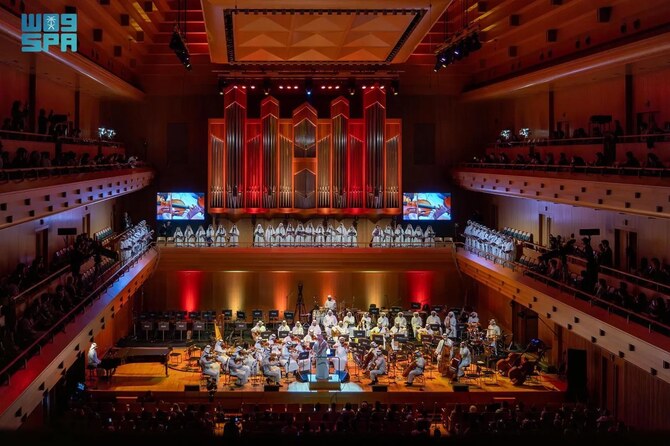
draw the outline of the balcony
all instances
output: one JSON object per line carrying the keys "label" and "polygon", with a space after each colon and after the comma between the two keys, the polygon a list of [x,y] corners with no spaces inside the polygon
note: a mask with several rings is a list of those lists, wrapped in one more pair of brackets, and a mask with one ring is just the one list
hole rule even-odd
{"label": "balcony", "polygon": [[495,258],[480,257],[474,253],[459,248],[456,256],[460,271],[514,301],[532,310],[544,319],[548,319],[603,348],[666,382],[670,382],[670,338],[664,330],[669,328],[653,320],[640,321],[641,316],[629,314],[627,310],[611,304],[599,305],[599,301],[574,288],[561,283],[551,283],[550,279],[529,271],[517,264],[506,262],[497,262]]}
{"label": "balcony", "polygon": [[478,192],[558,203],[660,218],[670,218],[670,169],[609,167],[581,166],[577,167],[552,165],[465,163],[453,168],[452,175],[455,183],[465,189]]}

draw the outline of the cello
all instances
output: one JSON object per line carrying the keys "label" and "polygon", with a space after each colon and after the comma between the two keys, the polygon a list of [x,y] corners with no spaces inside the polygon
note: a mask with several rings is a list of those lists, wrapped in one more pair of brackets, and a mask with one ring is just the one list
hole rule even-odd
{"label": "cello", "polygon": [[440,360],[438,364],[438,371],[442,376],[446,376],[448,369],[450,365],[450,360],[451,352],[452,348],[445,344],[440,354]]}
{"label": "cello", "polygon": [[417,362],[418,361],[414,360],[405,368],[402,374],[403,377],[408,377],[409,373],[417,366]]}
{"label": "cello", "polygon": [[453,358],[451,358],[449,366],[446,371],[445,376],[454,382],[457,378],[458,370],[462,358],[461,358],[460,354],[456,354]]}

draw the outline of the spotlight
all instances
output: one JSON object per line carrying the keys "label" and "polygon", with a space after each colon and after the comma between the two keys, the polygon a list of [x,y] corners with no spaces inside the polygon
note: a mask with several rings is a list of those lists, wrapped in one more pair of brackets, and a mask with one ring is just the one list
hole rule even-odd
{"label": "spotlight", "polygon": [[395,79],[391,81],[391,90],[393,95],[396,96],[399,94],[399,80]]}
{"label": "spotlight", "polygon": [[223,78],[219,78],[218,81],[218,90],[220,95],[223,95],[227,86],[228,86],[228,82],[227,80]]}
{"label": "spotlight", "polygon": [[173,50],[180,61],[187,70],[191,70],[190,54],[187,45],[184,35],[181,32],[178,26],[175,25],[171,39],[169,44],[169,48]]}
{"label": "spotlight", "polygon": [[350,79],[348,85],[348,91],[350,96],[354,96],[356,91],[356,86],[355,81],[354,79]]}
{"label": "spotlight", "polygon": [[270,94],[271,88],[270,80],[267,78],[266,77],[263,81],[263,91],[265,96],[267,96]]}
{"label": "spotlight", "polygon": [[306,79],[305,84],[305,92],[307,96],[311,96],[313,89],[313,84],[312,79]]}

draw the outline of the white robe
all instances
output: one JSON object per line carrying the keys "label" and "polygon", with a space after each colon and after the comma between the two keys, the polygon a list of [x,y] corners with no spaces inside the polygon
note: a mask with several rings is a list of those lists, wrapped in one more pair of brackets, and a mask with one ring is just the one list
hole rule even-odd
{"label": "white robe", "polygon": [[377,247],[381,246],[381,243],[383,235],[382,229],[378,226],[377,226],[373,229],[372,236],[372,247]]}
{"label": "white robe", "polygon": [[357,247],[357,231],[356,229],[353,225],[349,227],[348,232],[348,246],[351,247]]}
{"label": "white robe", "polygon": [[232,247],[237,247],[239,243],[239,231],[236,225],[234,224],[233,224],[230,230],[230,236],[229,240],[231,248]]}
{"label": "white robe", "polygon": [[336,240],[337,246],[345,246],[348,231],[346,229],[344,224],[340,222],[340,224],[336,230]]}
{"label": "white robe", "polygon": [[273,246],[285,246],[286,242],[286,230],[284,227],[283,223],[280,223],[275,231],[275,245]]}
{"label": "white robe", "polygon": [[274,240],[273,242],[274,236],[274,230],[272,226],[273,225],[268,224],[267,229],[266,227],[264,236],[265,240],[265,246],[268,247],[274,246]]}
{"label": "white robe", "polygon": [[431,226],[428,226],[424,234],[425,239],[424,242],[424,246],[429,247],[434,247],[435,245],[435,234]]}
{"label": "white robe", "polygon": [[330,223],[326,228],[325,233],[325,246],[332,246],[335,244],[333,243],[335,232],[333,227]]}
{"label": "white robe", "polygon": [[177,227],[174,233],[174,242],[176,247],[180,247],[184,245],[185,240],[184,235],[179,227]]}
{"label": "white robe", "polygon": [[304,246],[313,246],[314,244],[314,228],[311,222],[307,222],[309,223],[305,226],[305,231]]}
{"label": "white robe", "polygon": [[392,245],[393,231],[389,224],[387,225],[384,231],[383,242],[383,246],[385,247],[389,247]]}
{"label": "white robe", "polygon": [[261,224],[258,224],[254,233],[254,246],[257,247],[263,247],[265,244],[265,232],[263,229]]}
{"label": "white robe", "polygon": [[302,223],[298,223],[296,227],[295,246],[301,247],[305,245],[305,229]]}
{"label": "white robe", "polygon": [[401,226],[402,225],[397,225],[395,229],[394,234],[393,246],[396,247],[402,247],[403,245],[403,230]]}
{"label": "white robe", "polygon": [[423,232],[421,228],[422,227],[417,226],[414,231],[413,240],[413,246],[416,247],[421,247],[423,244]]}
{"label": "white robe", "polygon": [[189,224],[185,229],[184,234],[185,242],[185,246],[194,247],[196,239],[193,230]]}
{"label": "white robe", "polygon": [[211,246],[213,244],[215,231],[213,227],[214,226],[210,224],[207,229],[206,232],[206,242],[207,246]]}
{"label": "white robe", "polygon": [[295,230],[290,222],[286,227],[286,246],[292,247],[295,243]]}
{"label": "white robe", "polygon": [[413,243],[413,235],[414,231],[411,225],[408,225],[405,230],[404,233],[403,246],[406,247],[411,247]]}
{"label": "white robe", "polygon": [[324,246],[325,242],[325,236],[324,229],[322,225],[317,225],[315,229],[315,246],[319,247]]}
{"label": "white robe", "polygon": [[215,246],[219,247],[223,247],[226,246],[226,230],[224,226],[220,224],[217,228],[215,235]]}

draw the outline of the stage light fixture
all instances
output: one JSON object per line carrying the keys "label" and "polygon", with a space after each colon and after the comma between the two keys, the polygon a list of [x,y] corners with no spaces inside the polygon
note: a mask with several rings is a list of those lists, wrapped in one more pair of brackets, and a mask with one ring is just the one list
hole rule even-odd
{"label": "stage light fixture", "polygon": [[227,86],[228,86],[228,82],[227,80],[223,78],[219,78],[218,81],[218,87],[219,95],[223,95]]}
{"label": "stage light fixture", "polygon": [[397,96],[399,93],[399,80],[395,79],[391,81],[391,91],[394,96]]}
{"label": "stage light fixture", "polygon": [[267,78],[265,78],[263,82],[263,87],[264,95],[267,96],[270,94],[271,88],[270,80]]}
{"label": "stage light fixture", "polygon": [[173,33],[169,44],[169,48],[173,50],[180,61],[187,70],[191,70],[192,66],[190,60],[190,54],[187,45],[185,37],[181,32],[178,26],[176,24],[173,29]]}
{"label": "stage light fixture", "polygon": [[468,56],[472,53],[482,48],[482,44],[477,31],[475,31],[470,34],[465,30],[465,34],[460,33],[445,44],[436,54],[436,62],[434,70],[436,72],[445,67]]}
{"label": "stage light fixture", "polygon": [[313,89],[313,83],[312,79],[308,78],[305,82],[305,92],[307,96],[311,96]]}
{"label": "stage light fixture", "polygon": [[356,92],[356,87],[355,80],[353,79],[349,79],[348,86],[348,91],[350,96],[354,96]]}

